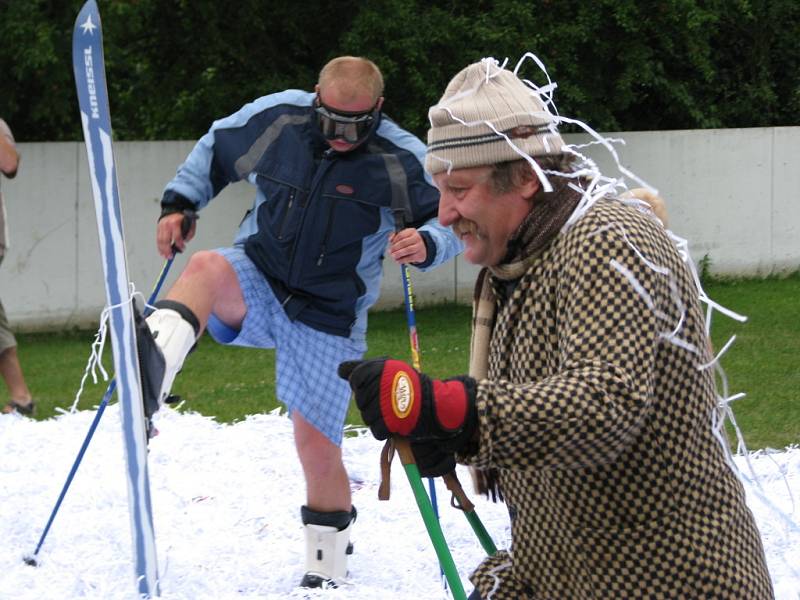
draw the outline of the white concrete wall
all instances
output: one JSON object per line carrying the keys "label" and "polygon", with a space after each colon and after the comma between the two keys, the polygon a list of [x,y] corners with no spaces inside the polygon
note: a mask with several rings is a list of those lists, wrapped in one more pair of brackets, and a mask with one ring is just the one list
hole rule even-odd
{"label": "white concrete wall", "polygon": [[[670,228],[678,235],[689,240],[692,257],[697,261],[708,255],[711,261],[711,272],[718,274],[741,275],[765,274],[797,270],[800,265],[800,127],[718,130],[610,133],[608,137],[622,137],[626,142],[624,146],[617,146],[623,164],[659,191],[667,202]],[[613,165],[608,153],[600,153],[595,146],[592,152],[603,172],[610,172]],[[567,136],[572,144],[586,136]]]}
{"label": "white concrete wall", "polygon": [[[713,272],[721,274],[763,274],[800,269],[800,167],[800,127],[721,130],[648,132],[608,134],[626,139],[626,146],[617,146],[623,164],[658,189],[668,203],[671,230],[688,240],[695,261],[709,254]],[[22,159],[17,179],[1,181],[8,212],[11,246],[0,269],[0,296],[13,327],[22,330],[83,326],[95,323],[105,302],[96,225],[83,143],[23,143],[19,145]],[[115,144],[131,281],[147,296],[164,263],[155,251],[154,234],[162,189],[191,148],[192,142],[119,142]],[[246,183],[229,187],[203,212],[191,250],[229,244],[239,221],[251,203],[253,193]],[[477,268],[460,259],[427,274],[410,269],[418,305],[448,300],[469,303]],[[398,266],[387,260],[380,308],[400,306],[404,303]],[[612,174],[612,163],[595,146],[591,153],[606,173]],[[186,257],[176,259],[168,285],[184,265]],[[568,135],[569,143],[581,142],[584,136]]]}

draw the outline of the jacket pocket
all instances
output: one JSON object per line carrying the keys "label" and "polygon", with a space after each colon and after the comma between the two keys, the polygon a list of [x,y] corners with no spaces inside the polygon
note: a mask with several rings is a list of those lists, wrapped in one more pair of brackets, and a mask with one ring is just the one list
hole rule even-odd
{"label": "jacket pocket", "polygon": [[361,249],[361,243],[364,238],[375,233],[379,230],[381,219],[380,211],[381,207],[370,202],[362,201],[352,197],[345,197],[328,194],[322,195],[325,218],[319,250],[316,260],[316,265],[321,266],[328,262],[329,258],[341,259],[354,254],[357,262]]}
{"label": "jacket pocket", "polygon": [[274,238],[283,242],[294,239],[301,220],[300,200],[303,194],[302,189],[298,186],[261,174],[257,174],[257,185],[264,195],[265,201],[259,208],[259,228],[268,230]]}

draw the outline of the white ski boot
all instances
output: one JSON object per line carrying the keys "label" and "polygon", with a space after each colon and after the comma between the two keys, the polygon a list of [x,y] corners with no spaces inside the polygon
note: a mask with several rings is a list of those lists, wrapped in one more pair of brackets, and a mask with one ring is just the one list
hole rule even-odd
{"label": "white ski boot", "polygon": [[357,514],[355,507],[348,511],[318,512],[303,506],[300,511],[305,530],[306,552],[306,572],[299,587],[324,589],[336,588],[345,581],[348,573],[347,568],[348,556],[353,553],[353,546],[350,542],[350,533]]}
{"label": "white ski boot", "polygon": [[168,396],[176,375],[180,370],[187,355],[195,346],[200,328],[198,319],[190,309],[181,303],[163,299],[155,304],[156,310],[144,320],[137,315],[137,342],[141,375],[145,417],[148,422],[148,433],[150,433],[150,418],[161,407]]}

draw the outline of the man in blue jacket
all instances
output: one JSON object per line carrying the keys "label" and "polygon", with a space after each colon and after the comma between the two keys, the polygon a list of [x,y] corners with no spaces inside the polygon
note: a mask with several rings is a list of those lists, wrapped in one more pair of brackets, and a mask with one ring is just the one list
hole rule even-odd
{"label": "man in blue jacket", "polygon": [[[356,515],[340,447],[351,388],[336,375],[339,362],[361,358],[366,348],[367,309],[377,300],[385,251],[395,260],[429,270],[456,255],[463,248],[454,233],[437,222],[439,193],[423,170],[425,145],[381,114],[383,83],[378,66],[363,58],[339,57],[323,67],[314,93],[290,90],[258,98],[232,115],[214,122],[209,132],[200,139],[164,192],[156,239],[160,255],[168,257],[194,236],[194,216],[231,181],[248,180],[256,189],[255,203],[242,222],[232,247],[195,253],[166,297],[138,328],[147,419],[161,406],[184,359],[205,327],[219,343],[276,349],[277,395],[291,413],[297,450],[307,483],[307,504],[300,510],[306,533],[306,573],[300,585],[307,587],[334,586],[346,577],[350,530]],[[394,232],[399,217],[404,226]]]}

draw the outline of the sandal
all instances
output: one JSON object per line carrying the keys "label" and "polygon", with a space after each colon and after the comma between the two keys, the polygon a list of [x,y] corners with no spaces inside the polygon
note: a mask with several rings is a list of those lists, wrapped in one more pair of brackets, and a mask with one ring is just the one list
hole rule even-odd
{"label": "sandal", "polygon": [[32,400],[24,404],[14,400],[9,400],[8,402],[2,410],[2,414],[8,414],[13,412],[17,412],[20,414],[29,416],[33,414],[35,409],[35,402]]}

